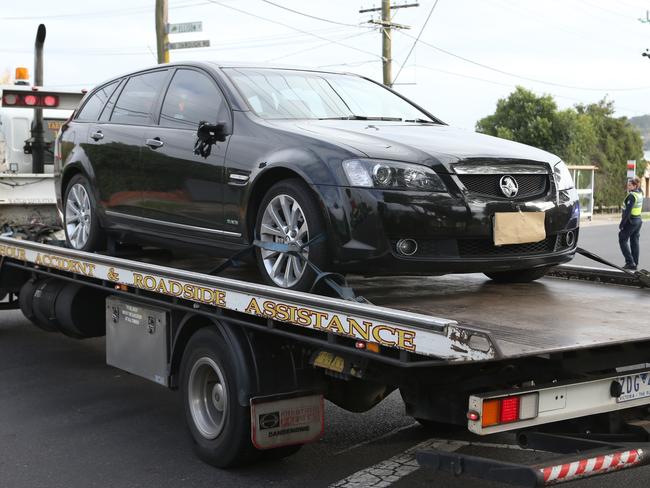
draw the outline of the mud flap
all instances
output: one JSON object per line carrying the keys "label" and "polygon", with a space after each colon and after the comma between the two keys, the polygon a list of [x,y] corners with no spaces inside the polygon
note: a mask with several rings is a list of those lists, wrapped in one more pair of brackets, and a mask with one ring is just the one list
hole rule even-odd
{"label": "mud flap", "polygon": [[306,392],[305,391],[251,398],[251,430],[252,442],[255,447],[262,450],[307,443],[319,440],[324,432],[324,399],[322,393]]}

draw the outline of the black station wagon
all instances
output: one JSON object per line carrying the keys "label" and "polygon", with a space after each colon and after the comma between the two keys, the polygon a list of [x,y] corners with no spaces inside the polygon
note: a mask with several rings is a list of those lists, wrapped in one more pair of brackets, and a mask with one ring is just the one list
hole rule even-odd
{"label": "black station wagon", "polygon": [[91,90],[57,137],[55,155],[57,197],[69,247],[87,251],[103,250],[109,237],[120,242],[150,243],[170,248],[191,246],[228,257],[256,240],[266,244],[256,250],[259,271],[267,282],[283,288],[309,290],[315,275],[305,259],[328,271],[373,275],[483,272],[496,281],[529,281],[543,276],[549,266],[571,260],[576,248],[579,220],[578,196],[566,165],[556,156],[525,145],[449,127],[427,111],[385,86],[356,75],[321,71],[196,62],[165,64],[112,79]]}

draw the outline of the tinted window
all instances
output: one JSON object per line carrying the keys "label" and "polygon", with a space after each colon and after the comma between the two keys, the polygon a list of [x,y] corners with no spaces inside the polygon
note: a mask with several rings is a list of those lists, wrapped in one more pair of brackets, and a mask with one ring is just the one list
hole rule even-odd
{"label": "tinted window", "polygon": [[142,125],[150,123],[150,119],[149,115],[152,110],[153,105],[167,75],[167,71],[157,71],[131,77],[122,91],[118,99],[110,119],[110,121],[127,124],[138,124]]}
{"label": "tinted window", "polygon": [[99,117],[99,121],[105,121],[109,120],[113,110],[113,108],[124,84],[124,80],[118,80],[118,86],[113,92],[113,93],[106,104]]}
{"label": "tinted window", "polygon": [[97,120],[98,116],[104,105],[117,86],[118,82],[113,82],[97,90],[88,100],[84,105],[77,117],[77,120],[85,120],[92,121]]}
{"label": "tinted window", "polygon": [[218,122],[219,114],[224,108],[224,100],[219,90],[211,79],[206,75],[193,70],[178,70],[174,76],[164,99],[159,122],[161,126],[196,129],[200,121],[206,121],[214,124]]}

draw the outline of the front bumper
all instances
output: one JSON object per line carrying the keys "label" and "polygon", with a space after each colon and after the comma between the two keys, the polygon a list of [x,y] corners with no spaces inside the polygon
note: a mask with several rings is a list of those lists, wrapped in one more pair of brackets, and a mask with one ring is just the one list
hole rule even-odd
{"label": "front bumper", "polygon": [[[317,185],[316,189],[324,203],[329,222],[330,251],[334,267],[340,271],[379,274],[441,274],[455,272],[488,272],[530,268],[560,264],[571,260],[576,249],[579,220],[578,202],[573,193],[562,192],[556,197],[554,193],[535,201],[520,202],[474,197],[460,194],[381,190]],[[512,212],[542,211],[546,214],[545,221],[546,239],[538,243],[495,247],[493,243],[493,217],[496,212]],[[396,248],[397,240],[406,238],[416,240],[419,249],[411,256],[401,255]],[[575,238],[573,243],[568,237],[571,232]]]}

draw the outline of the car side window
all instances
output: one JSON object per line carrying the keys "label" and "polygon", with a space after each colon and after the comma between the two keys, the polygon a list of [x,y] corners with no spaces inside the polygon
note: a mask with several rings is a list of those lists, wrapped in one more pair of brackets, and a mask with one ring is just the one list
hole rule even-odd
{"label": "car side window", "polygon": [[161,110],[159,125],[165,127],[183,128],[196,130],[202,120],[213,124],[217,123],[221,114],[222,119],[225,108],[225,101],[220,91],[213,81],[206,75],[195,70],[179,69],[175,74],[169,86]]}
{"label": "car side window", "polygon": [[110,83],[99,89],[94,93],[90,97],[84,105],[77,116],[75,120],[86,121],[96,121],[100,113],[106,102],[116,89],[118,82]]}
{"label": "car side window", "polygon": [[134,76],[129,78],[116,103],[110,118],[111,122],[127,124],[146,125],[150,123],[150,114],[159,92],[163,85],[167,76],[167,71],[156,71]]}
{"label": "car side window", "polygon": [[102,122],[108,121],[111,115],[117,99],[121,92],[121,88],[125,84],[123,79],[118,81],[118,86],[114,90],[108,101],[101,112],[99,117],[99,121]]}

